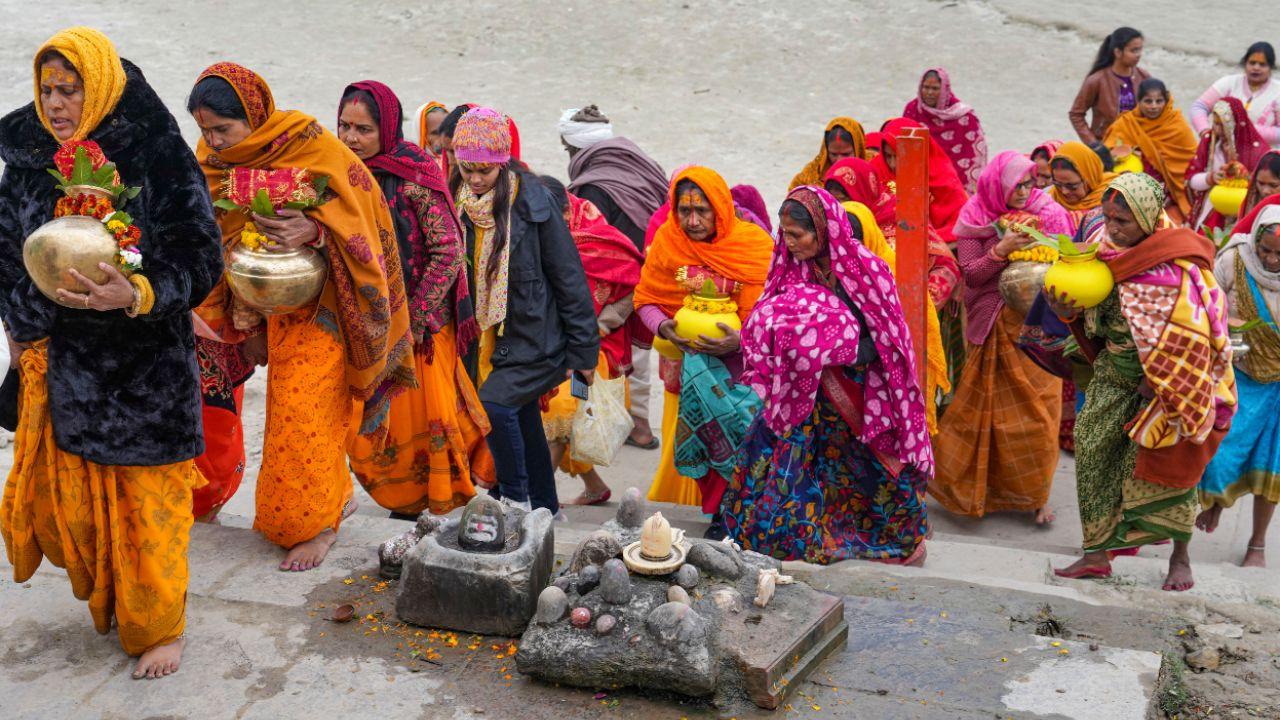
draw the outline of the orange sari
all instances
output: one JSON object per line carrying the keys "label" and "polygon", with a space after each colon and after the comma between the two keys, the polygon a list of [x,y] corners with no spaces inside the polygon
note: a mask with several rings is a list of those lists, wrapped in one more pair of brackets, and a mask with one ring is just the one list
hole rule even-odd
{"label": "orange sari", "polygon": [[[679,310],[690,291],[686,278],[692,276],[690,269],[702,269],[732,282],[739,315],[744,322],[762,293],[773,252],[773,241],[765,231],[755,224],[737,219],[728,185],[719,174],[707,168],[694,166],[683,170],[673,179],[669,193],[670,213],[651,243],[634,298],[634,306],[657,305],[670,318]],[[695,480],[681,476],[675,468],[674,453],[678,424],[679,394],[668,391],[664,394],[663,441],[661,457],[648,496],[651,501],[698,505],[703,503],[703,491]],[[716,218],[716,233],[710,242],[695,242],[685,235],[676,217],[677,200],[675,188],[684,178],[693,181],[703,192],[711,204]],[[664,358],[662,376],[679,378],[679,367]],[[703,479],[710,495],[716,494],[715,484],[723,485],[723,477]]]}
{"label": "orange sari", "polygon": [[28,581],[45,558],[66,570],[76,597],[87,602],[97,632],[108,634],[115,619],[122,648],[132,656],[178,639],[184,631],[188,575],[187,554],[191,516],[192,489],[205,483],[191,460],[162,466],[103,466],[57,448],[50,419],[46,375],[48,366],[47,345],[42,341],[21,356],[21,415],[15,442],[14,462],[0,508],[0,527],[16,584]]}
{"label": "orange sari", "polygon": [[[281,547],[292,547],[340,524],[343,507],[353,492],[345,453],[353,400],[360,403],[363,411],[355,432],[379,443],[385,442],[391,400],[416,384],[406,298],[393,222],[386,203],[364,163],[311,117],[295,111],[276,111],[268,85],[252,71],[231,63],[219,63],[207,69],[200,78],[217,76],[229,82],[242,100],[252,133],[234,147],[215,152],[201,139],[196,152],[214,198],[221,198],[229,167],[302,168],[329,178],[325,202],[306,213],[320,224],[329,262],[329,276],[316,305],[262,321],[236,303],[224,280],[195,311],[221,342],[237,343],[265,328],[268,339],[268,383],[262,466],[257,481],[255,528]],[[219,211],[218,218],[226,248],[235,244],[247,219],[241,211]]]}

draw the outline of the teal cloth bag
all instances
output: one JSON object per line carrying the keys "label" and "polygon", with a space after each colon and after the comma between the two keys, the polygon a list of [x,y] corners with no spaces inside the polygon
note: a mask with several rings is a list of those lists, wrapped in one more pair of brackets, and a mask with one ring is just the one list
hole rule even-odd
{"label": "teal cloth bag", "polygon": [[712,469],[727,479],[735,469],[736,452],[744,440],[751,423],[763,405],[762,399],[747,385],[734,385],[726,367],[718,358],[702,354],[685,354],[682,362],[680,399],[675,440],[675,466],[682,476],[700,480]]}

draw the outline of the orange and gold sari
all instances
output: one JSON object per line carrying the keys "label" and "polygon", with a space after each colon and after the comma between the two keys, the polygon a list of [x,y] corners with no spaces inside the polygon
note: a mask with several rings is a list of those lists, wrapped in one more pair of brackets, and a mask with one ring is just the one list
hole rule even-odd
{"label": "orange and gold sari", "polygon": [[[320,224],[329,262],[329,278],[315,306],[266,320],[269,369],[262,469],[258,475],[255,527],[276,544],[289,548],[339,524],[344,504],[352,492],[345,451],[352,400],[361,402],[363,410],[357,433],[382,441],[392,398],[416,385],[408,311],[393,223],[388,207],[365,164],[311,117],[297,111],[277,111],[268,85],[252,71],[232,63],[218,63],[205,70],[199,78],[220,77],[233,87],[244,105],[252,133],[233,147],[214,152],[202,139],[196,151],[214,199],[220,198],[228,169],[235,167],[267,169],[302,168],[329,179],[325,203],[306,212]],[[263,328],[237,306],[225,282],[221,281],[196,312],[221,341],[237,344]],[[247,218],[240,211],[220,211],[218,219],[227,248],[236,242]]]}
{"label": "orange and gold sari", "polygon": [[187,551],[190,528],[192,489],[205,483],[191,460],[160,466],[104,466],[60,450],[54,442],[46,380],[48,364],[47,343],[42,341],[22,354],[20,417],[13,465],[0,508],[0,528],[16,584],[30,580],[44,558],[67,571],[76,598],[87,601],[97,632],[107,634],[115,617],[122,648],[132,656],[179,639],[184,630],[188,574]]}

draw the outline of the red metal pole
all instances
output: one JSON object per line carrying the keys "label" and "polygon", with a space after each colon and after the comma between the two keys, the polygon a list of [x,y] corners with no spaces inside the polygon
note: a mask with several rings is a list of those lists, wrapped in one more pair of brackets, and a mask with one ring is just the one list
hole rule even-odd
{"label": "red metal pole", "polygon": [[896,262],[895,273],[899,295],[915,350],[920,387],[925,388],[926,354],[926,322],[928,282],[928,240],[929,212],[928,168],[929,132],[924,128],[907,128],[897,141],[898,152],[896,173],[897,207]]}

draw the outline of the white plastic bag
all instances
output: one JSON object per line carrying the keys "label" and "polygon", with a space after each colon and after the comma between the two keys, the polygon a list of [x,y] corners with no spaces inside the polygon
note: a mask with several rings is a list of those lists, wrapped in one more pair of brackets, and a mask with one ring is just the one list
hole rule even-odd
{"label": "white plastic bag", "polygon": [[589,388],[587,402],[580,401],[572,425],[570,444],[570,456],[574,461],[607,467],[612,462],[630,434],[633,424],[626,402],[626,378],[603,379],[598,376]]}

